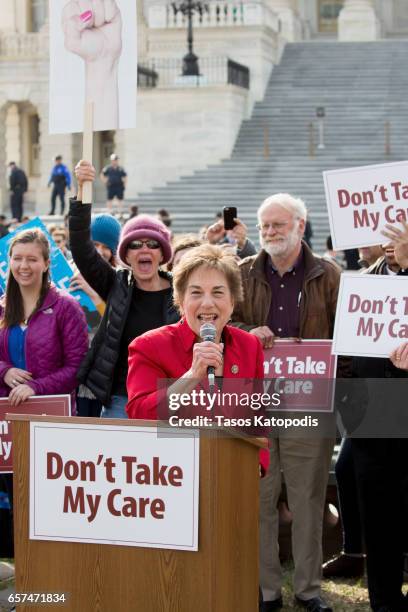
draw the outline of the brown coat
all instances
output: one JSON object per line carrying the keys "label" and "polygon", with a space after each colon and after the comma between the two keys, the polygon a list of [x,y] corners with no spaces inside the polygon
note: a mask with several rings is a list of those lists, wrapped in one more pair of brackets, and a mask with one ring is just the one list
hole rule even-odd
{"label": "brown coat", "polygon": [[[340,273],[338,266],[326,259],[315,255],[307,245],[303,242],[305,261],[305,269],[300,306],[300,337],[304,339],[331,339],[333,334],[334,324]],[[240,267],[244,290],[244,301],[236,306],[233,315],[233,321],[235,325],[248,331],[256,327],[266,325],[270,306],[273,296],[265,274],[265,266],[268,254],[262,249],[258,255],[248,257],[240,262]]]}

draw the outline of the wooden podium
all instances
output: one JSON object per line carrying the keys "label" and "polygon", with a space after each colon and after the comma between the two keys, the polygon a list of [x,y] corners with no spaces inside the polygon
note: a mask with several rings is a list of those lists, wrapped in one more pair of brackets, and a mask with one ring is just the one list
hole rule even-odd
{"label": "wooden podium", "polygon": [[[118,610],[131,612],[258,612],[258,528],[259,448],[267,445],[261,440],[217,431],[200,435],[199,534],[199,552],[83,543],[29,540],[29,499],[30,421],[42,422],[117,425],[138,425],[157,426],[157,422],[110,419],[101,420],[73,417],[69,418],[21,415],[8,415],[8,419],[13,421],[14,457],[14,519],[16,592],[68,593],[68,601],[64,604],[53,604],[48,608],[77,612],[110,612]],[[17,605],[20,611],[44,610],[43,605]]]}

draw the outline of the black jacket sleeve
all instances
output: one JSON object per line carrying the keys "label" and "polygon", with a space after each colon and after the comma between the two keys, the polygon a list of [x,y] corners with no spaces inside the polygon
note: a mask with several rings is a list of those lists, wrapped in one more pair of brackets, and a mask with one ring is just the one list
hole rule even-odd
{"label": "black jacket sleeve", "polygon": [[74,261],[83,277],[106,303],[110,291],[115,281],[116,273],[112,266],[102,258],[96,249],[92,240],[90,232],[91,216],[91,204],[83,204],[74,198],[70,198],[69,223],[69,237],[70,247]]}
{"label": "black jacket sleeve", "polygon": [[254,244],[248,237],[242,249],[237,248],[237,254],[240,259],[243,259],[249,256],[256,255],[257,252]]}

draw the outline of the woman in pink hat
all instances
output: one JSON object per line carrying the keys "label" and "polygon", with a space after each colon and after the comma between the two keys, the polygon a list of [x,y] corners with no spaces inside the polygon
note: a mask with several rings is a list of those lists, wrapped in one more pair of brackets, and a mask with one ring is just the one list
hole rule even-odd
{"label": "woman in pink hat", "polygon": [[162,222],[148,215],[139,215],[129,220],[122,229],[118,250],[118,258],[124,266],[114,269],[100,256],[90,237],[91,213],[91,204],[82,204],[82,186],[85,181],[94,181],[96,173],[92,165],[82,159],[76,167],[75,172],[78,185],[77,198],[71,198],[69,220],[70,244],[74,261],[84,278],[106,303],[105,313],[90,349],[81,366],[78,377],[103,404],[101,416],[111,418],[128,418],[125,409],[127,401],[126,381],[128,370],[128,346],[132,340],[145,332],[177,321],[180,317],[173,305],[172,276],[159,268],[173,257],[169,230]]}

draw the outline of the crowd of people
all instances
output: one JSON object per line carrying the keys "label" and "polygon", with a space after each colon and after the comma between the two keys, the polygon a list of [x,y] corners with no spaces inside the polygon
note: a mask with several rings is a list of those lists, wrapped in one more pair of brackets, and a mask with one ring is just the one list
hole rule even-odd
{"label": "crowd of people", "polygon": [[[77,195],[70,200],[68,228],[56,226],[49,228],[53,240],[75,267],[70,289],[82,289],[90,296],[102,318],[96,333],[90,338],[84,314],[75,299],[50,284],[50,245],[41,230],[23,230],[15,235],[9,249],[10,264],[7,285],[0,307],[0,396],[8,396],[12,405],[19,405],[33,395],[71,393],[73,415],[115,418],[157,418],[157,379],[174,377],[177,390],[188,391],[204,378],[210,365],[221,378],[263,378],[263,349],[273,348],[275,338],[330,339],[333,335],[338,290],[343,263],[328,240],[326,255],[318,257],[304,240],[308,213],[303,201],[288,194],[275,194],[261,203],[257,213],[260,250],[249,240],[245,224],[237,217],[233,229],[226,230],[221,217],[197,234],[172,236],[170,215],[163,210],[155,217],[135,212],[122,227],[111,214],[92,216],[92,205],[82,203],[83,183],[96,180],[96,171],[90,163],[82,160],[75,168]],[[284,477],[292,523],[293,585],[297,604],[310,612],[327,612],[333,609],[321,595],[321,576],[361,577],[366,560],[370,605],[375,612],[408,611],[408,599],[402,593],[404,558],[408,551],[407,524],[408,498],[407,439],[344,438],[336,468],[344,541],[343,553],[323,565],[322,528],[326,494],[335,437],[294,438],[275,432],[267,457],[261,457],[262,471],[260,506],[260,612],[270,612],[284,607],[278,540],[279,530],[278,504]],[[387,244],[359,249],[362,273],[407,275],[408,266],[408,224],[400,228],[388,227]],[[408,342],[397,347],[389,359],[339,358],[337,376],[361,378],[408,378]],[[116,197],[122,206],[126,175],[115,157],[102,173],[108,184],[110,204]],[[70,184],[58,158],[52,174],[54,210],[57,195],[63,212],[65,188]],[[216,329],[215,342],[200,341],[200,326],[210,322]]]}

